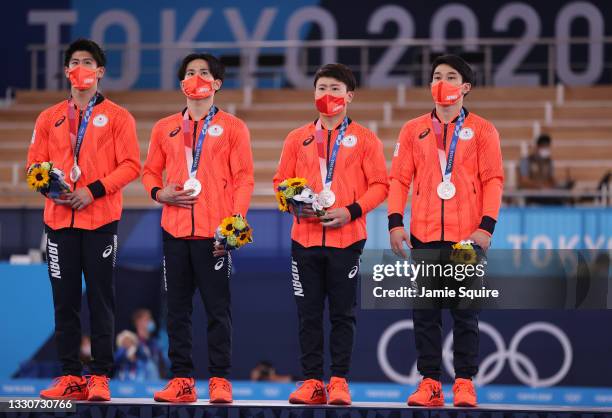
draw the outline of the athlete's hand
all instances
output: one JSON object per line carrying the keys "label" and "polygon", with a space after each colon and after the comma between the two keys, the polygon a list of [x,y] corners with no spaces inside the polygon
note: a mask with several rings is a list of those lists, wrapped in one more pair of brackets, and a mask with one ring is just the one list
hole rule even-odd
{"label": "athlete's hand", "polygon": [[[311,205],[307,204],[303,205],[299,213],[299,215],[300,219],[311,218],[315,218],[317,217],[316,213],[312,207]],[[289,205],[289,212],[293,214],[296,218],[298,214],[293,205]]]}
{"label": "athlete's hand", "polygon": [[412,248],[408,234],[404,228],[397,228],[390,232],[390,242],[392,251],[397,255],[407,259],[407,255],[404,249],[403,243],[405,242],[408,248]]}
{"label": "athlete's hand", "polygon": [[70,205],[71,203],[71,202],[64,193],[58,198],[49,198],[52,200],[57,204],[62,205]]}
{"label": "athlete's hand", "polygon": [[198,197],[190,195],[195,191],[192,189],[183,190],[182,187],[176,184],[172,183],[157,192],[156,196],[156,200],[161,203],[189,209],[197,202]]}
{"label": "athlete's hand", "polygon": [[339,228],[351,221],[351,216],[349,210],[343,207],[341,208],[335,208],[328,211],[322,216],[320,218],[322,225],[325,227]]}
{"label": "athlete's hand", "polygon": [[224,246],[223,246],[219,244],[215,241],[214,245],[213,254],[214,257],[222,257],[226,255],[227,254],[227,250],[225,250]]}
{"label": "athlete's hand", "polygon": [[473,241],[476,245],[480,246],[484,251],[487,251],[490,246],[491,238],[489,235],[482,231],[478,230],[477,230],[473,233],[472,233],[468,239],[469,240]]}
{"label": "athlete's hand", "polygon": [[70,202],[71,207],[76,210],[80,210],[84,208],[93,202],[93,197],[91,193],[87,187],[82,187],[77,189],[73,192],[66,193],[66,197]]}

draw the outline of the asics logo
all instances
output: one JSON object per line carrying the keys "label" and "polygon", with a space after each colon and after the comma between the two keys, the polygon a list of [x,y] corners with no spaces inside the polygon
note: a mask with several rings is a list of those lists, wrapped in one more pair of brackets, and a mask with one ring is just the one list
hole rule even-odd
{"label": "asics logo", "polygon": [[303,141],[303,146],[306,146],[313,142],[314,138],[314,137],[315,136],[311,135]]}
{"label": "asics logo", "polygon": [[169,133],[170,138],[171,137],[174,137],[179,133],[181,129],[180,127],[176,127],[174,130]]}
{"label": "asics logo", "polygon": [[311,396],[311,400],[312,399],[318,398],[324,396],[324,393],[322,388],[320,387],[316,387],[313,391]]}
{"label": "asics logo", "polygon": [[347,277],[351,279],[355,277],[358,272],[359,268],[359,266],[354,266],[351,270],[348,275],[349,276]]}
{"label": "asics logo", "polygon": [[55,122],[55,127],[58,127],[62,125],[66,118],[66,116],[63,116]]}
{"label": "asics logo", "polygon": [[223,267],[224,263],[224,258],[222,258],[215,264],[214,269],[217,271],[221,269]]}
{"label": "asics logo", "polygon": [[66,388],[63,394],[64,395],[69,395],[75,393],[81,393],[85,389],[85,385],[80,385],[76,383],[70,383]]}
{"label": "asics logo", "polygon": [[430,395],[430,400],[437,399],[435,398],[440,398],[441,392],[438,390],[433,390],[431,396]]}
{"label": "asics logo", "polygon": [[429,134],[430,130],[428,127],[425,131],[421,132],[420,136],[419,134],[419,139],[423,139]]}
{"label": "asics logo", "polygon": [[59,262],[59,257],[58,244],[53,242],[48,238],[47,245],[47,252],[49,268],[50,274],[52,278],[61,279],[61,274]]}
{"label": "asics logo", "polygon": [[295,297],[296,296],[304,297],[304,290],[302,286],[302,284],[300,280],[298,268],[297,263],[296,261],[292,259],[292,264],[291,268],[292,272],[292,283]]}
{"label": "asics logo", "polygon": [[113,247],[112,245],[108,245],[105,249],[102,255],[103,258],[107,258],[112,252],[113,251]]}

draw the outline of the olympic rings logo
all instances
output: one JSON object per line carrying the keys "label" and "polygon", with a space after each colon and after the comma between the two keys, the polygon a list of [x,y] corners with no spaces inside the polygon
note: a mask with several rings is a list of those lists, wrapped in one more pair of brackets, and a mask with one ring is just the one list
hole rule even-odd
{"label": "olympic rings logo", "polygon": [[[516,378],[524,384],[531,387],[548,387],[559,383],[568,373],[572,364],[573,350],[569,338],[560,328],[550,322],[535,322],[527,324],[520,328],[511,340],[508,349],[501,334],[491,325],[485,322],[479,322],[479,331],[489,336],[493,341],[496,351],[485,357],[480,364],[478,375],[473,380],[478,385],[485,385],[495,380],[503,370],[506,359],[511,370]],[[542,332],[552,335],[559,343],[563,351],[563,361],[559,370],[552,376],[545,378],[540,377],[536,367],[532,360],[519,350],[519,346],[526,337],[535,332]],[[408,376],[398,372],[391,366],[387,354],[388,346],[394,335],[403,330],[414,330],[413,320],[402,320],[389,325],[382,334],[377,347],[377,356],[380,367],[389,379],[399,384],[416,385],[421,379],[415,361]],[[446,370],[450,375],[454,375],[452,346],[453,338],[451,331],[447,336],[443,344],[443,363]]]}

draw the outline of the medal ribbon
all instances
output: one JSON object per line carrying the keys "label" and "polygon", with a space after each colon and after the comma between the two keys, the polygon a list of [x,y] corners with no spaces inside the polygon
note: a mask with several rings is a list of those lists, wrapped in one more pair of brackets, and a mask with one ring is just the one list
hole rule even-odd
{"label": "medal ribbon", "polygon": [[450,182],[453,168],[456,151],[456,147],[463,124],[465,120],[465,113],[463,108],[462,108],[456,123],[449,149],[448,159],[447,160],[446,152],[443,141],[442,130],[440,122],[436,117],[432,117],[432,122],[437,141],[437,145],[440,167],[444,183],[445,182]]}
{"label": "medal ribbon", "polygon": [[[186,159],[187,165],[187,169],[190,178],[195,178],[199,165],[204,142],[210,123],[217,111],[217,108],[213,105],[210,109],[207,115],[202,129],[199,135],[196,145],[195,152],[192,148],[192,138],[189,115],[188,110],[185,111],[183,121],[183,133]],[[197,121],[194,122],[197,127]]]}
{"label": "medal ribbon", "polygon": [[319,158],[320,170],[324,190],[331,190],[333,175],[339,149],[345,134],[348,126],[348,117],[345,117],[341,126],[330,155],[329,165],[328,165],[325,157],[324,146],[323,131],[320,118],[316,124],[316,130],[317,150]]}
{"label": "medal ribbon", "polygon": [[74,166],[77,166],[80,152],[84,137],[93,109],[98,97],[98,93],[96,92],[89,102],[86,109],[77,133],[77,127],[75,107],[72,97],[68,101],[68,114],[70,137],[73,151],[74,161]]}

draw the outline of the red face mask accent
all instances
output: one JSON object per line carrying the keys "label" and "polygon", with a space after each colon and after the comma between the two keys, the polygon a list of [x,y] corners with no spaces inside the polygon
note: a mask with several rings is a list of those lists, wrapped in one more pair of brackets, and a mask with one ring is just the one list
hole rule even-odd
{"label": "red face mask accent", "polygon": [[210,97],[214,92],[212,82],[205,79],[198,74],[182,81],[181,86],[183,92],[188,98],[195,99],[204,99]]}
{"label": "red face mask accent", "polygon": [[326,116],[333,116],[339,114],[344,108],[346,104],[345,97],[338,97],[327,94],[315,100],[316,109],[322,114]]}
{"label": "red face mask accent", "polygon": [[72,86],[73,87],[79,90],[87,90],[91,88],[95,83],[97,79],[96,69],[92,69],[79,65],[74,67],[69,70],[69,79]]}
{"label": "red face mask accent", "polygon": [[444,80],[440,80],[431,86],[431,91],[433,99],[435,103],[440,105],[447,106],[452,105],[458,102],[462,98],[461,86],[456,86]]}

